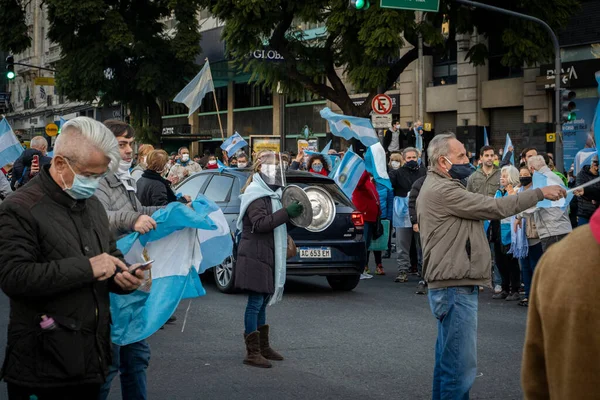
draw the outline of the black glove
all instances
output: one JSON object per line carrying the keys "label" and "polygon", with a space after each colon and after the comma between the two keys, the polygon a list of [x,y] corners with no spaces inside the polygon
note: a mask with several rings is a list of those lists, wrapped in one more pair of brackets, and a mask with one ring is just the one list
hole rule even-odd
{"label": "black glove", "polygon": [[294,218],[297,217],[302,214],[304,206],[298,202],[294,202],[286,207],[286,210],[290,218]]}

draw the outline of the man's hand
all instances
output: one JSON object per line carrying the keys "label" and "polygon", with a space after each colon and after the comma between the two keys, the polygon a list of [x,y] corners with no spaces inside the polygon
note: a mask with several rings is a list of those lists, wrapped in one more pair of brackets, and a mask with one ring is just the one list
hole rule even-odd
{"label": "man's hand", "polygon": [[[123,271],[116,274],[114,279],[116,284],[125,291],[132,291],[137,289],[143,282],[145,278],[144,271],[148,270],[152,267],[152,263],[146,267],[140,268],[132,274],[125,268]],[[135,264],[130,267],[130,269],[135,268],[139,264]]]}
{"label": "man's hand", "polygon": [[149,232],[151,230],[156,229],[156,223],[152,217],[145,215],[141,215],[137,220],[135,223],[134,227],[134,231],[141,233],[139,234],[144,234]]}
{"label": "man's hand", "polygon": [[190,196],[188,195],[184,195],[183,198],[187,201],[185,202],[190,203],[192,200]]}
{"label": "man's hand", "polygon": [[90,262],[93,272],[94,278],[99,281],[102,281],[108,279],[114,275],[117,267],[123,270],[127,270],[126,264],[119,259],[108,254],[104,253],[97,256],[90,258]]}
{"label": "man's hand", "polygon": [[541,190],[543,194],[545,199],[551,200],[554,201],[562,199],[560,198],[564,198],[567,196],[566,191],[564,188],[558,185],[551,185],[553,186],[549,186],[541,188]]}
{"label": "man's hand", "polygon": [[413,224],[413,226],[412,227],[414,232],[419,233],[419,225],[417,224]]}
{"label": "man's hand", "polygon": [[33,176],[39,173],[40,169],[39,168],[39,164],[35,163],[32,162],[30,172],[30,176]]}
{"label": "man's hand", "polygon": [[521,220],[522,219],[519,218],[515,219],[514,228],[514,232],[517,233],[518,229],[520,229],[522,225]]}
{"label": "man's hand", "polygon": [[189,176],[189,171],[186,169],[184,169],[183,174],[184,178],[185,177]]}
{"label": "man's hand", "polygon": [[584,195],[584,188],[581,188],[573,191],[574,196],[580,197]]}
{"label": "man's hand", "polygon": [[303,149],[299,149],[298,154],[296,158],[296,161],[299,163],[301,163],[304,157],[304,149],[302,148]]}
{"label": "man's hand", "polygon": [[176,185],[180,180],[178,176],[174,175],[168,178],[168,179],[171,183],[172,185]]}

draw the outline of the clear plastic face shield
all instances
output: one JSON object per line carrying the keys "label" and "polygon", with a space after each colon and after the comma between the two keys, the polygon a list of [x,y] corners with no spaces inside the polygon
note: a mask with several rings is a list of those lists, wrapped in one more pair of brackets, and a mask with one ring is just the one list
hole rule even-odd
{"label": "clear plastic face shield", "polygon": [[282,157],[282,153],[268,152],[264,152],[257,157],[260,164],[260,174],[265,183],[272,186],[284,187],[286,186],[285,173],[285,161]]}

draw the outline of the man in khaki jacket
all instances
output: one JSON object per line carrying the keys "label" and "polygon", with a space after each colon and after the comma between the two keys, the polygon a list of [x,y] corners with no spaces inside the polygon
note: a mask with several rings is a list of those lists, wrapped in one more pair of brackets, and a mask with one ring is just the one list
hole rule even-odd
{"label": "man in khaki jacket", "polygon": [[473,172],[463,144],[457,140],[454,134],[442,134],[435,137],[428,146],[428,155],[431,167],[417,200],[417,214],[421,235],[424,262],[423,269],[424,276],[429,286],[428,296],[431,310],[438,321],[438,334],[433,382],[433,399],[467,399],[476,374],[478,286],[491,286],[491,257],[483,224],[483,220],[502,219],[530,208],[545,198],[553,200],[566,196],[566,191],[557,185],[523,192],[516,195],[496,199],[480,194],[468,192],[461,182]]}

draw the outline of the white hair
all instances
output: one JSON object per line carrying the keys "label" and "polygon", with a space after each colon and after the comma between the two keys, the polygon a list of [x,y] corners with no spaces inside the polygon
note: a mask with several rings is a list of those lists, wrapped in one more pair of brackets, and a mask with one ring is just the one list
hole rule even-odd
{"label": "white hair", "polygon": [[66,122],[61,129],[61,134],[57,137],[54,148],[54,154],[63,156],[74,161],[84,162],[86,156],[90,150],[95,149],[101,152],[110,159],[109,168],[112,172],[117,169],[121,159],[118,142],[112,132],[103,123],[87,117],[77,117]]}
{"label": "white hair", "polygon": [[520,184],[520,177],[519,170],[515,167],[511,165],[507,165],[501,168],[501,176],[505,175],[507,179],[509,184],[516,186]]}
{"label": "white hair", "polygon": [[437,162],[440,157],[447,156],[450,151],[450,147],[449,142],[453,139],[457,139],[453,132],[446,132],[439,135],[434,136],[434,137],[429,144],[427,151],[430,166],[437,167]]}
{"label": "white hair", "polygon": [[30,147],[34,149],[42,151],[47,149],[47,144],[48,146],[47,140],[42,136],[36,136],[31,139],[30,143]]}
{"label": "white hair", "polygon": [[547,165],[545,161],[543,156],[537,155],[538,156],[533,156],[528,159],[528,166],[532,168],[537,171],[538,171],[544,167],[548,166]]}

